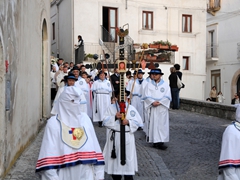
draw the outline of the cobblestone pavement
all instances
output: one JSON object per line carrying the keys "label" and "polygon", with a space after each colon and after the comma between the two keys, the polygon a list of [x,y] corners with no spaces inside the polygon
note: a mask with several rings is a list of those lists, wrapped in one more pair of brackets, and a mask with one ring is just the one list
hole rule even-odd
{"label": "cobblestone pavement", "polygon": [[[138,169],[139,169],[134,178],[136,180],[193,180],[212,180],[216,179],[218,173],[217,168],[220,151],[221,137],[226,125],[230,124],[229,120],[222,119],[181,110],[170,110],[170,142],[165,144],[168,144],[168,149],[164,151],[153,148],[151,144],[146,143],[143,131],[137,131],[135,134],[138,157]],[[42,130],[31,145],[26,149],[4,180],[40,180],[34,173],[36,164],[44,130]],[[101,147],[104,147],[106,131],[105,128],[101,128],[97,127],[97,124],[94,124],[95,128]],[[111,180],[110,176],[106,175],[104,180]]]}

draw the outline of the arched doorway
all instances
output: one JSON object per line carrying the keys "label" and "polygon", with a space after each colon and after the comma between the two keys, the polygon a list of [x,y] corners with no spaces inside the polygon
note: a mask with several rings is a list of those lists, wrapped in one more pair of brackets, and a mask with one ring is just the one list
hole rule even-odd
{"label": "arched doorway", "polygon": [[49,56],[49,52],[48,45],[49,44],[48,39],[47,24],[46,19],[43,20],[42,29],[42,118],[46,118],[49,117],[50,107],[50,85],[49,81],[50,63],[48,63],[50,58]]}
{"label": "arched doorway", "polygon": [[231,96],[233,99],[234,94],[240,91],[240,69],[236,71],[232,79],[231,88]]}
{"label": "arched doorway", "polygon": [[239,75],[237,83],[237,92],[240,93],[240,75]]}

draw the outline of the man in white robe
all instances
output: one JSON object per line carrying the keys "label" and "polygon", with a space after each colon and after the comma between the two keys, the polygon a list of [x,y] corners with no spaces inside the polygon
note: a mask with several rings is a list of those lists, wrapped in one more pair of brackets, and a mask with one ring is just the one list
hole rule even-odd
{"label": "man in white robe", "polygon": [[108,107],[111,103],[112,89],[110,82],[111,81],[106,80],[106,76],[107,74],[102,71],[100,71],[98,75],[99,76],[99,80],[94,81],[93,85],[92,85],[91,89],[93,93],[93,122],[97,122],[99,123],[99,127],[102,127],[102,123],[105,111],[106,111]]}
{"label": "man in white robe", "polygon": [[36,172],[40,175],[42,180],[73,180],[77,179],[82,180],[104,180],[104,160],[96,135],[91,121],[86,113],[80,112],[80,95],[78,89],[73,86],[67,86],[60,96],[55,108],[57,112],[57,116],[52,116],[48,121],[46,126],[40,151],[38,160],[36,166]]}
{"label": "man in white robe", "polygon": [[[65,86],[62,87],[58,89],[57,93],[54,100],[53,105],[51,112],[51,115],[56,115],[56,113],[55,106],[54,106],[57,102],[61,94],[67,86],[75,86],[76,88],[75,83],[78,79],[75,78],[74,74],[70,73],[69,74],[68,76],[64,76],[65,82],[64,80]],[[80,108],[81,112],[86,112],[86,101],[85,96],[81,89],[78,88],[79,94],[80,92],[81,99],[80,104]],[[71,81],[72,80],[74,81]]]}
{"label": "man in white robe", "polygon": [[[116,107],[116,104],[111,104],[105,113],[103,122],[103,126],[106,126],[108,129],[107,134],[107,138],[103,153],[105,161],[105,172],[112,175],[113,179],[117,180],[121,179],[122,174],[125,180],[133,180],[133,176],[138,170],[137,157],[136,153],[135,140],[134,133],[138,128],[143,126],[142,119],[137,111],[134,107],[130,105],[126,117],[123,121],[123,125],[125,125],[126,153],[126,164],[121,166],[120,149],[120,124],[122,120],[119,119],[123,116],[118,112],[120,107]],[[112,157],[112,152],[115,145],[115,150],[116,158]],[[127,103],[126,106],[127,108]]]}
{"label": "man in white robe", "polygon": [[[132,93],[131,105],[135,107],[142,118],[144,114],[143,106],[143,102],[141,100],[141,96],[140,91],[142,82],[144,81],[143,76],[144,72],[140,69],[139,68],[138,73],[137,78],[136,75],[137,72],[135,71],[134,70],[134,75],[135,77],[133,78],[136,78],[135,82],[134,84],[134,80],[135,79],[131,79],[126,88],[126,92],[129,94],[131,91]],[[132,89],[133,87],[133,91]]]}
{"label": "man in white robe", "polygon": [[223,133],[221,150],[219,164],[219,173],[218,180],[240,180],[240,129],[240,104],[235,104],[237,105],[233,105],[237,108],[236,113],[236,121],[235,121],[225,129],[224,133]]}
{"label": "man in white robe", "polygon": [[89,89],[87,84],[85,80],[86,79],[83,79],[80,75],[80,71],[78,67],[76,66],[75,65],[72,69],[72,72],[78,80],[75,82],[75,86],[83,92],[84,96],[85,99],[82,99],[81,104],[81,108],[82,112],[88,113],[87,112],[87,100],[86,102],[87,97],[86,97],[89,92]]}
{"label": "man in white robe", "polygon": [[89,91],[86,96],[87,97],[86,101],[87,99],[87,113],[88,115],[92,120],[93,116],[93,107],[92,102],[93,104],[92,96],[91,85],[92,87],[91,75],[87,75],[87,78],[85,79],[88,86],[88,91]]}
{"label": "man in white robe", "polygon": [[148,142],[153,143],[153,146],[160,149],[164,150],[168,147],[163,143],[165,142],[169,142],[169,109],[171,98],[171,94],[169,84],[165,82],[161,78],[163,74],[160,69],[156,69],[152,70],[153,80],[146,86],[143,92],[143,97],[142,97],[144,101],[146,106],[145,110],[148,111],[148,123],[147,138]]}
{"label": "man in white robe", "polygon": [[[148,114],[147,112],[149,111],[145,110],[146,104],[144,101],[145,100],[141,100],[143,101],[143,114],[144,112],[143,120],[144,126],[143,125],[143,130],[147,136],[148,133]],[[144,90],[145,88],[148,84],[150,82],[153,80],[152,70],[148,73],[149,75],[150,76],[146,78],[142,83],[140,90],[140,97],[144,96],[143,95]]]}

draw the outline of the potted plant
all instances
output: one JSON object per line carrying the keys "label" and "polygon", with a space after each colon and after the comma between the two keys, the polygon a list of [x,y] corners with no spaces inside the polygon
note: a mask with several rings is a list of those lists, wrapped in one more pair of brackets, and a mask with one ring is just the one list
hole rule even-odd
{"label": "potted plant", "polygon": [[179,49],[177,45],[171,45],[170,49],[173,51],[178,51],[178,49]]}
{"label": "potted plant", "polygon": [[159,48],[163,50],[168,50],[171,45],[171,44],[168,40],[166,41],[160,41],[160,44]]}
{"label": "potted plant", "polygon": [[149,48],[159,48],[159,44],[158,41],[153,41],[153,44],[149,44]]}

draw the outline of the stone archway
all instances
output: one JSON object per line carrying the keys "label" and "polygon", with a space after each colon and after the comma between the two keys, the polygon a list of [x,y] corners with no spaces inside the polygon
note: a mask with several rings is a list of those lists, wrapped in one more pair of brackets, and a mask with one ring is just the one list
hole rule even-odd
{"label": "stone archway", "polygon": [[237,82],[237,91],[239,94],[240,90],[240,77],[239,75]]}
{"label": "stone archway", "polygon": [[240,80],[239,81],[240,77],[240,69],[238,69],[233,76],[231,86],[231,95],[232,99],[234,95],[240,88],[240,87],[238,87],[239,82]]}
{"label": "stone archway", "polygon": [[46,118],[49,116],[50,108],[49,110],[50,104],[50,84],[48,79],[49,79],[50,66],[48,62],[49,62],[49,44],[48,35],[47,24],[46,19],[43,19],[42,28],[42,118]]}

